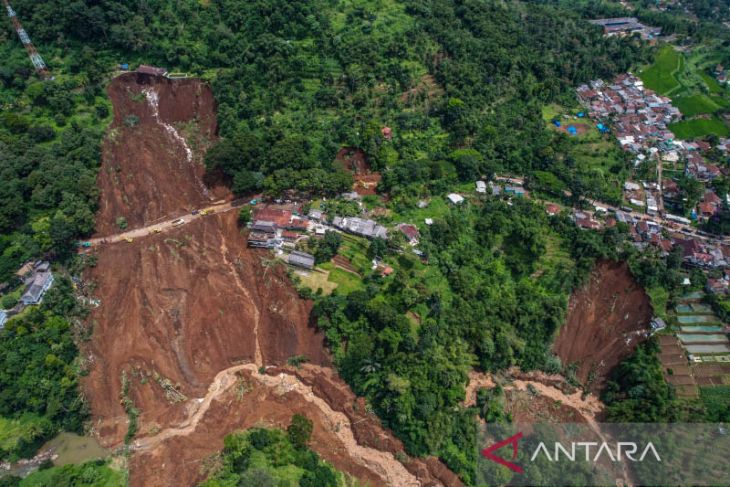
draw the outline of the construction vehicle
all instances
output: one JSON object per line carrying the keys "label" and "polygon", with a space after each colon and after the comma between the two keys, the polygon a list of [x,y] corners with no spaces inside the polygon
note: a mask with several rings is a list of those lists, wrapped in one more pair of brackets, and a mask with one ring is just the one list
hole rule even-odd
{"label": "construction vehicle", "polygon": [[208,214],[214,212],[210,209],[205,209],[201,211],[200,210],[200,215],[204,216]]}
{"label": "construction vehicle", "polygon": [[158,234],[159,232],[160,234],[162,230],[158,228],[154,228],[156,229],[153,229],[153,233]]}
{"label": "construction vehicle", "polygon": [[14,28],[32,63],[40,77],[45,80],[53,79],[44,61],[41,56],[37,51],[28,34],[22,26],[16,14],[16,13],[10,5],[8,0],[3,0],[8,16],[11,20]]}
{"label": "construction vehicle", "polygon": [[133,238],[129,237],[124,238],[125,241],[129,243],[132,243],[134,241]]}

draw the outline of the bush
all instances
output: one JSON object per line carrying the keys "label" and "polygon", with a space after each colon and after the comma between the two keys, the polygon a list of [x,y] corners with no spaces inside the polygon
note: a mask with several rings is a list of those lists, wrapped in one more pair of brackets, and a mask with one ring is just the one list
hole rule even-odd
{"label": "bush", "polygon": [[11,309],[16,306],[18,302],[18,298],[12,295],[4,295],[0,301],[0,304],[3,309]]}
{"label": "bush", "polygon": [[250,205],[245,205],[239,210],[238,217],[238,224],[241,226],[245,226],[251,221],[251,217],[252,213]]}
{"label": "bush", "polygon": [[28,131],[29,136],[36,142],[46,142],[51,140],[55,138],[55,132],[51,126],[46,125],[37,126],[31,127]]}
{"label": "bush", "polygon": [[126,115],[124,119],[124,125],[128,127],[133,127],[139,124],[139,117],[135,115]]}
{"label": "bush", "polygon": [[298,448],[305,448],[311,436],[313,429],[313,422],[304,416],[299,414],[294,414],[292,417],[292,421],[290,425],[287,429],[287,433],[290,440],[293,445]]}

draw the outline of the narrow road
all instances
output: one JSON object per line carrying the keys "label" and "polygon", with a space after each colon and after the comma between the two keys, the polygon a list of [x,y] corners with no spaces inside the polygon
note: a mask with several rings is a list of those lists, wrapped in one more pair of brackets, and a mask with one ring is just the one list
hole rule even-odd
{"label": "narrow road", "polygon": [[[200,218],[217,213],[224,213],[237,208],[235,200],[230,202],[215,204],[195,211],[188,214],[156,222],[147,226],[108,236],[92,238],[86,241],[92,247],[104,244],[109,244],[116,243],[130,239],[141,238],[153,234],[162,233]],[[180,219],[184,223],[175,224]],[[82,249],[89,247],[83,246]]]}

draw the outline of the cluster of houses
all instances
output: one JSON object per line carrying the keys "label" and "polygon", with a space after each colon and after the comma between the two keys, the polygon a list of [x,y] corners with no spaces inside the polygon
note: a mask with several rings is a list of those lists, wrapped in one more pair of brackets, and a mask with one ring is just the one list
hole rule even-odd
{"label": "cluster of houses", "polygon": [[[297,214],[294,206],[286,207],[279,205],[262,205],[254,208],[249,228],[247,243],[249,247],[274,249],[291,265],[307,269],[314,268],[315,261],[312,255],[296,250],[296,243],[303,239],[323,237],[326,231],[339,231],[370,239],[380,238],[387,239],[389,229],[373,220],[359,217],[350,217],[332,216],[331,220],[320,209],[311,209],[306,216]],[[414,247],[419,243],[420,233],[415,225],[402,223],[394,227],[404,236],[407,243]]]}
{"label": "cluster of houses", "polygon": [[644,249],[649,246],[657,247],[662,255],[668,255],[676,247],[681,248],[683,259],[686,265],[704,269],[723,269],[730,266],[730,246],[714,241],[702,239],[698,237],[677,231],[672,230],[653,221],[636,218],[630,214],[618,211],[615,218],[628,224],[631,237],[636,247]]}
{"label": "cluster of houses", "polygon": [[623,36],[638,34],[645,40],[654,40],[661,35],[661,28],[643,25],[636,17],[620,17],[618,18],[609,18],[597,19],[589,21],[591,24],[601,26],[603,29],[604,35],[608,37]]}
{"label": "cluster of houses", "polygon": [[[248,243],[249,247],[270,248],[278,248],[288,243],[294,249],[294,243],[310,229],[310,222],[305,218],[295,215],[291,209],[262,206],[254,209],[248,237]],[[324,228],[319,232],[324,235]]]}
{"label": "cluster of houses", "polygon": [[50,263],[46,261],[27,262],[16,272],[16,276],[21,280],[25,288],[17,304],[11,310],[4,310],[0,309],[0,328],[2,328],[7,320],[12,316],[20,312],[28,306],[40,304],[45,294],[52,285],[54,281],[54,277],[50,268]]}
{"label": "cluster of houses", "polygon": [[628,72],[617,77],[610,85],[599,79],[580,86],[577,90],[579,100],[587,107],[590,117],[602,122],[611,122],[616,136],[622,148],[640,155],[637,159],[639,162],[650,156],[655,156],[661,152],[668,152],[674,148],[674,134],[666,127],[671,123],[681,118],[681,112],[671,104],[671,99],[659,95],[645,87],[640,79]]}
{"label": "cluster of houses", "polygon": [[334,216],[331,223],[335,228],[355,235],[365,237],[370,239],[377,238],[387,239],[387,229],[383,226],[372,220],[355,217],[344,217]]}
{"label": "cluster of houses", "polygon": [[[705,184],[723,174],[721,169],[704,158],[703,153],[712,149],[707,141],[677,141],[667,125],[682,118],[681,112],[673,106],[669,98],[660,96],[645,87],[640,79],[630,73],[625,73],[617,77],[610,85],[601,80],[595,80],[578,88],[577,93],[579,100],[589,110],[589,116],[598,122],[599,128],[610,126],[622,148],[635,154],[635,166],[649,160],[655,160],[666,169],[679,170]],[[675,181],[667,178],[657,183],[643,183],[627,182],[624,187],[624,198],[634,207],[645,209],[648,214],[656,215],[664,211],[664,202],[679,203],[679,190]],[[713,193],[709,192],[692,215],[692,219],[709,218],[720,209],[720,199]],[[716,148],[730,154],[730,139],[722,139]]]}

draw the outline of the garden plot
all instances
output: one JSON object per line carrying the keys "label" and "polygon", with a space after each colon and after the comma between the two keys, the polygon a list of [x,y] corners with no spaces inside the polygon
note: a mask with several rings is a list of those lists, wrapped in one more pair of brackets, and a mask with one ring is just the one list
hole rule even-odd
{"label": "garden plot", "polygon": [[716,316],[712,315],[677,315],[677,321],[681,324],[685,324],[712,323],[716,323],[720,321]]}
{"label": "garden plot", "polygon": [[690,343],[727,343],[728,341],[726,336],[722,334],[690,334],[685,333],[681,334],[678,334],[678,337],[683,344]]}
{"label": "garden plot", "polygon": [[730,346],[726,343],[721,344],[690,344],[684,346],[690,354],[721,354],[730,352]]}
{"label": "garden plot", "polygon": [[718,326],[694,325],[696,326],[680,326],[682,332],[691,333],[721,333],[724,327]]}

